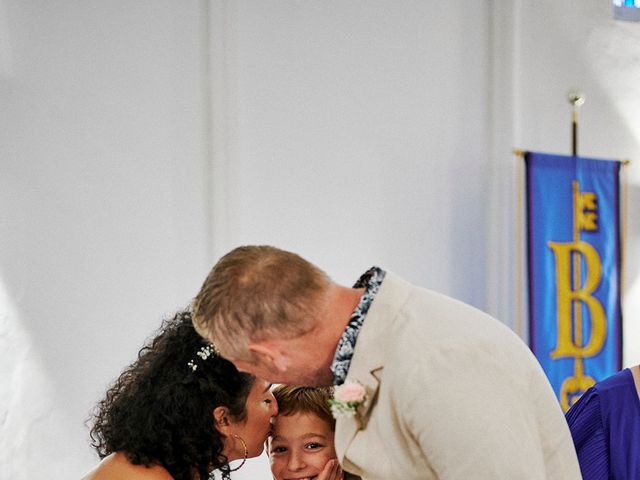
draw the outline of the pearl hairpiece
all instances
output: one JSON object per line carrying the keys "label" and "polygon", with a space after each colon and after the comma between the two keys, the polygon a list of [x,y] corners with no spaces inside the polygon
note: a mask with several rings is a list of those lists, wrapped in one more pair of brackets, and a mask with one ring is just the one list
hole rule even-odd
{"label": "pearl hairpiece", "polygon": [[[218,351],[213,344],[209,344],[209,345],[201,347],[199,351],[195,354],[203,360],[207,360],[210,356],[215,355],[219,355]],[[192,371],[196,371],[198,364],[196,363],[197,359],[192,359],[186,364],[190,367]]]}

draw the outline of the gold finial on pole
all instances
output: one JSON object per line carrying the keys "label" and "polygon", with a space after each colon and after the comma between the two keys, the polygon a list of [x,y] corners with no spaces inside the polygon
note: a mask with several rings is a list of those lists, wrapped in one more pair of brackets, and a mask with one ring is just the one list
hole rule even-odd
{"label": "gold finial on pole", "polygon": [[571,90],[568,94],[568,100],[571,105],[573,109],[572,114],[572,155],[577,157],[577,129],[578,125],[577,118],[577,112],[579,107],[584,104],[585,100],[585,95],[577,90]]}

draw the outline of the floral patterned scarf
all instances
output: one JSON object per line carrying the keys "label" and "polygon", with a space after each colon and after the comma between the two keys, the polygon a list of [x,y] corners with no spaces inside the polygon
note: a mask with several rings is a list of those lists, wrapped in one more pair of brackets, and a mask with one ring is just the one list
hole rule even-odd
{"label": "floral patterned scarf", "polygon": [[378,267],[374,266],[362,275],[358,281],[354,284],[353,288],[366,288],[358,305],[355,309],[338,343],[331,369],[333,373],[335,385],[342,385],[346,378],[353,355],[358,335],[360,331],[368,311],[375,296],[378,291],[385,276],[385,271]]}

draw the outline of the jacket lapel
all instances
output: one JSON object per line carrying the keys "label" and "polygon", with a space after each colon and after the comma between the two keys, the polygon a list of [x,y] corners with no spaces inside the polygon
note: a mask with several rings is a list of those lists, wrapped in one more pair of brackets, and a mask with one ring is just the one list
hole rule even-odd
{"label": "jacket lapel", "polygon": [[365,403],[359,407],[355,415],[348,417],[341,417],[336,420],[335,443],[336,450],[340,462],[344,464],[349,447],[360,430],[365,430],[377,398],[386,352],[386,339],[401,306],[409,295],[409,291],[406,287],[407,283],[403,280],[391,273],[387,272],[379,290],[375,297],[358,336],[352,360],[347,377],[346,382],[359,383],[365,387],[366,395]]}
{"label": "jacket lapel", "polygon": [[[351,369],[345,382],[357,383],[361,384],[365,389],[366,395],[364,404],[359,406],[355,414],[350,416],[339,417],[336,422],[335,442],[336,452],[339,452],[340,459],[344,461],[344,455],[359,430],[365,429],[368,422],[371,409],[376,402],[379,385],[379,380],[372,372],[368,372],[360,374],[355,371],[352,375]],[[378,372],[383,368],[380,367],[373,372]]]}

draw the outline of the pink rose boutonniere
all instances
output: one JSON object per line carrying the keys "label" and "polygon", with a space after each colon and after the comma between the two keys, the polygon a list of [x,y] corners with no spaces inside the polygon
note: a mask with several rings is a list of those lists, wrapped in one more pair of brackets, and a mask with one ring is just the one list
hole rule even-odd
{"label": "pink rose boutonniere", "polygon": [[365,404],[366,396],[365,387],[358,383],[348,382],[335,388],[334,396],[330,401],[331,410],[334,418],[355,416],[358,407]]}

